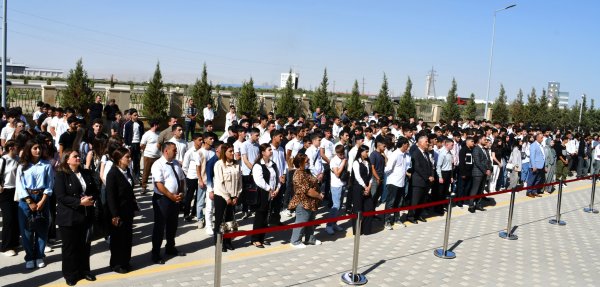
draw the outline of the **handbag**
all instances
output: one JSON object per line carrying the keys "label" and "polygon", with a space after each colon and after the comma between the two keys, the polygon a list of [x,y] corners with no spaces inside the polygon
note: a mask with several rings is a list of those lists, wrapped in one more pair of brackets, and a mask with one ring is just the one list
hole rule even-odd
{"label": "handbag", "polygon": [[[221,233],[222,234],[238,231],[239,224],[238,223],[235,217],[235,213],[234,213],[232,221],[222,222],[220,227]],[[225,212],[223,217],[225,218]]]}
{"label": "handbag", "polygon": [[49,228],[49,222],[47,218],[43,216],[44,215],[40,212],[31,212],[28,217],[25,226],[26,230],[30,231],[31,232],[37,232]]}
{"label": "handbag", "polygon": [[258,195],[258,190],[257,186],[254,182],[253,178],[250,175],[250,181],[252,182],[247,183],[244,187],[243,198],[244,196],[244,201],[247,205],[252,206],[258,205],[259,196]]}
{"label": "handbag", "polygon": [[507,163],[506,165],[506,169],[509,170],[513,170],[515,166],[513,163]]}

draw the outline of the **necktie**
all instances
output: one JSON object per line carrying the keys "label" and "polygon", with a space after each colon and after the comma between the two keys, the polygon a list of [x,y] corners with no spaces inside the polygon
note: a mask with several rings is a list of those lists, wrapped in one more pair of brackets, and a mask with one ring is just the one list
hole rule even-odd
{"label": "necktie", "polygon": [[177,185],[177,190],[173,193],[178,194],[180,186],[180,184],[177,172],[176,171],[172,162],[171,163],[167,162],[166,164],[170,166],[174,174]]}

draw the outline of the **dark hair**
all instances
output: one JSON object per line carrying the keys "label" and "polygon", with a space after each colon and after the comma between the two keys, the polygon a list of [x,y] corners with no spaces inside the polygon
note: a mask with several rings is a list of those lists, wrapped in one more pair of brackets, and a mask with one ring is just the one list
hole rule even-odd
{"label": "dark hair", "polygon": [[259,146],[259,156],[257,156],[257,157],[254,164],[258,164],[262,158],[263,158],[262,153],[268,149],[271,148],[271,145],[267,143],[264,143]]}
{"label": "dark hair", "polygon": [[306,154],[301,154],[299,153],[295,158],[294,156],[293,163],[294,167],[301,170],[304,170],[304,166],[301,166],[301,164],[305,162],[308,158]]}
{"label": "dark hair", "polygon": [[[361,153],[369,150],[369,147],[365,145],[361,145],[357,150],[357,152],[354,160],[352,161],[356,161],[360,159],[361,157]],[[367,156],[367,160],[366,158],[365,161],[369,162],[369,158]]]}
{"label": "dark hair", "polygon": [[97,124],[104,125],[103,120],[100,118],[96,118],[92,123],[92,125]]}
{"label": "dark hair", "polygon": [[[35,140],[30,140],[28,141],[27,141],[22,151],[20,158],[20,163],[24,168],[28,166],[28,164],[32,163],[33,157],[31,151],[32,148],[36,145],[40,146],[40,150],[42,146],[42,145],[39,141]],[[42,158],[40,154],[40,158],[38,160]]]}
{"label": "dark hair", "polygon": [[128,149],[124,147],[120,147],[116,149],[111,154],[114,165],[118,165],[118,163],[126,154],[130,153],[129,149]]}
{"label": "dark hair", "polygon": [[176,146],[175,143],[171,142],[166,142],[162,144],[161,151],[162,152],[164,153],[167,148],[171,146]]}
{"label": "dark hair", "polygon": [[208,120],[204,122],[204,126],[207,127],[207,126],[211,126],[213,125],[213,121],[212,120]]}
{"label": "dark hair", "polygon": [[79,150],[67,149],[65,150],[64,150],[62,155],[60,159],[60,162],[57,168],[57,172],[58,171],[66,173],[73,172],[67,162],[71,154],[74,153],[74,152],[79,154]]}
{"label": "dark hair", "polygon": [[182,128],[182,125],[181,125],[177,123],[173,125],[172,124],[171,131],[175,132],[173,131],[176,131],[177,128]]}
{"label": "dark hair", "polygon": [[131,109],[129,109],[129,113],[130,115],[134,113],[138,113],[137,109],[133,108]]}
{"label": "dark hair", "polygon": [[404,145],[409,143],[407,138],[403,137],[402,137],[398,138],[398,139],[396,143],[396,147],[399,148],[403,146]]}
{"label": "dark hair", "polygon": [[336,154],[339,153],[341,153],[345,151],[345,149],[343,145],[337,145],[336,147],[335,145],[335,150]]}
{"label": "dark hair", "polygon": [[9,140],[5,142],[4,150],[5,152],[9,150],[11,148],[16,146],[16,142],[13,140]]}
{"label": "dark hair", "polygon": [[221,147],[220,153],[219,155],[219,159],[223,161],[223,163],[226,163],[227,159],[226,157],[226,153],[227,149],[232,148],[233,150],[233,145],[231,145],[227,143],[223,143]]}

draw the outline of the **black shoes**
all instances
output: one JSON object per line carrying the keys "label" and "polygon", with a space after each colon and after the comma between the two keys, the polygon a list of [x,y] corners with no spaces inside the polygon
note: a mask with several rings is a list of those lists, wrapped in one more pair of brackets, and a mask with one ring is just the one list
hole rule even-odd
{"label": "black shoes", "polygon": [[478,206],[474,208],[477,210],[480,211],[486,211],[486,209],[481,206]]}
{"label": "black shoes", "polygon": [[186,256],[186,253],[182,252],[180,252],[175,248],[171,248],[173,249],[167,249],[165,253],[165,254],[173,256]]}
{"label": "black shoes", "polygon": [[424,218],[420,216],[420,217],[417,218],[417,220],[422,222],[426,222],[428,221]]}
{"label": "black shoes", "polygon": [[157,256],[153,256],[152,258],[152,262],[156,264],[162,265],[166,263],[165,262],[161,257]]}
{"label": "black shoes", "polygon": [[413,224],[418,224],[418,221],[413,218],[408,218],[408,221],[412,223]]}
{"label": "black shoes", "polygon": [[69,286],[75,286],[77,283],[77,281],[73,280],[66,280],[66,284]]}
{"label": "black shoes", "polygon": [[[121,266],[116,266],[112,268],[113,271],[120,274],[125,274],[129,272],[129,270]],[[88,281],[92,281],[94,280],[90,280]],[[95,280],[95,277],[94,278]],[[87,278],[86,279],[87,281]]]}
{"label": "black shoes", "polygon": [[470,212],[471,213],[475,213],[475,207],[471,206],[468,208],[469,213]]}
{"label": "black shoes", "polygon": [[231,242],[227,243],[226,242],[223,246],[223,248],[226,250],[224,251],[231,250],[231,251],[235,250],[235,248]]}
{"label": "black shoes", "polygon": [[88,273],[90,274],[86,274],[84,277],[85,280],[90,281],[96,281],[96,279],[95,275]]}

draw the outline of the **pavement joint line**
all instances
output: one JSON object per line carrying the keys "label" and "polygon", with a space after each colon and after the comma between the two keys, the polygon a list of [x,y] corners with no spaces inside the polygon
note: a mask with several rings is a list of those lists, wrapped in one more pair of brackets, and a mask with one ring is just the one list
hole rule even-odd
{"label": "pavement joint line", "polygon": [[[93,282],[82,280],[77,283],[83,285],[98,283],[121,279],[128,279],[145,275],[153,274],[191,267],[203,267],[211,264],[215,261],[213,257],[203,259],[154,267],[146,269],[135,270],[126,274],[115,274],[101,275],[97,276],[97,280]],[[292,250],[291,244],[282,244],[282,245],[264,249],[245,252],[238,254],[223,257],[229,261],[237,261],[246,258],[265,255],[279,251]],[[563,189],[563,193],[570,193],[592,188],[586,185],[567,190]],[[489,209],[495,209],[509,205],[510,200],[498,202],[494,206],[489,206]],[[453,217],[468,216],[469,212],[461,209],[453,212]],[[530,202],[539,198],[523,198],[515,199],[515,204],[519,203]],[[436,216],[428,219],[429,223],[445,219],[445,216]],[[49,287],[67,286],[63,283],[58,284],[48,284],[42,286]],[[345,236],[338,239],[347,239],[353,237],[352,233],[347,231]],[[548,198],[557,196],[557,191],[541,198]],[[408,222],[405,223],[407,227],[415,224]]]}

